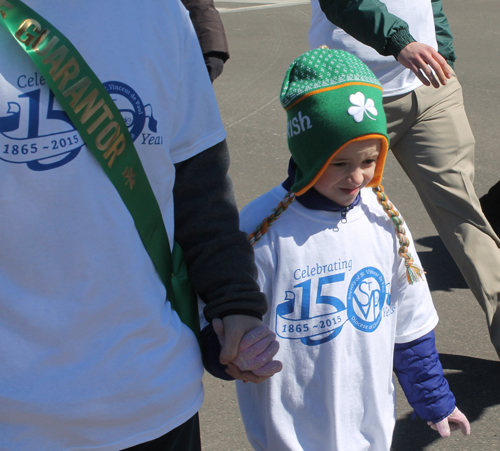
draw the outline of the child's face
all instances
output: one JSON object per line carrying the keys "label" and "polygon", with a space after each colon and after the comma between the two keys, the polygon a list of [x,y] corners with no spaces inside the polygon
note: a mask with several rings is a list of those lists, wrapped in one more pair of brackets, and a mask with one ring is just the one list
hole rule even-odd
{"label": "child's face", "polygon": [[353,203],[360,190],[366,186],[372,179],[374,175],[377,159],[380,152],[381,143],[379,139],[368,139],[368,140],[352,142],[345,147],[337,154],[334,157],[327,168],[318,180],[313,186],[320,193],[331,200],[342,206],[347,206]]}

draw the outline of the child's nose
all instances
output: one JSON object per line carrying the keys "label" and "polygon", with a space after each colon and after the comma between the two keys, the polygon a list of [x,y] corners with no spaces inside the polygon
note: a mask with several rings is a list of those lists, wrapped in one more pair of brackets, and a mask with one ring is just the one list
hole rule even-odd
{"label": "child's nose", "polygon": [[353,183],[359,185],[361,185],[364,179],[363,171],[362,169],[358,167],[359,168],[354,168],[350,175],[350,177]]}

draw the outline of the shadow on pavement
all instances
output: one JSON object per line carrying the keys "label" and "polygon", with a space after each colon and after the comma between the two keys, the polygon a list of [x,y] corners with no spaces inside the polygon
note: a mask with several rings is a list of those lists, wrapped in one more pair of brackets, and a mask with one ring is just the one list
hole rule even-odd
{"label": "shadow on pavement", "polygon": [[[473,430],[474,426],[473,422],[481,416],[486,408],[500,404],[500,392],[496,383],[500,376],[500,362],[462,356],[446,354],[440,354],[440,359],[451,389],[457,400],[457,405],[467,416]],[[392,451],[421,451],[441,437],[434,431],[421,419],[412,420],[410,414],[404,418],[397,421],[394,433]],[[454,434],[461,434],[457,430]]]}
{"label": "shadow on pavement", "polygon": [[456,264],[439,236],[429,236],[415,240],[419,245],[432,249],[428,251],[419,251],[418,254],[426,274],[427,280],[431,291],[450,291],[451,289],[462,288],[467,289],[468,286]]}

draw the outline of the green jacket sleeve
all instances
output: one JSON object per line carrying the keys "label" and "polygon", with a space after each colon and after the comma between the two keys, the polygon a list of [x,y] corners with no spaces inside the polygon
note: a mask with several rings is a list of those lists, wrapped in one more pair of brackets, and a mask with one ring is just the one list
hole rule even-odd
{"label": "green jacket sleeve", "polygon": [[364,44],[373,48],[383,56],[393,55],[396,59],[403,47],[416,40],[410,35],[408,23],[390,13],[384,3],[378,0],[319,0],[320,7],[330,21]]}
{"label": "green jacket sleeve", "polygon": [[438,43],[438,51],[447,61],[452,67],[457,58],[453,46],[453,39],[448,21],[443,11],[441,0],[431,0],[432,4],[434,19],[437,43]]}

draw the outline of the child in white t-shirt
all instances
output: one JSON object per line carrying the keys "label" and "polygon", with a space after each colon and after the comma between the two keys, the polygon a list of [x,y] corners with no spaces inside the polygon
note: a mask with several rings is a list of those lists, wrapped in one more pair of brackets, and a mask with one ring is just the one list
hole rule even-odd
{"label": "child in white t-shirt", "polygon": [[395,392],[392,375],[394,369],[415,413],[445,437],[459,427],[466,436],[471,432],[467,418],[455,407],[455,399],[446,382],[436,350],[433,331],[438,321],[426,280],[409,233],[400,214],[388,200],[380,186],[388,145],[381,85],[366,65],[348,52],[321,48],[309,51],[294,61],[288,70],[281,90],[281,101],[288,118],[287,136],[291,155],[288,179],[244,208],[241,214],[241,225],[254,244],[260,286],[267,297],[270,308],[263,321],[278,335],[280,349],[276,357],[283,362],[283,371],[261,384],[237,383],[238,398],[249,441],[257,451],[386,451],[390,449],[395,420]]}

